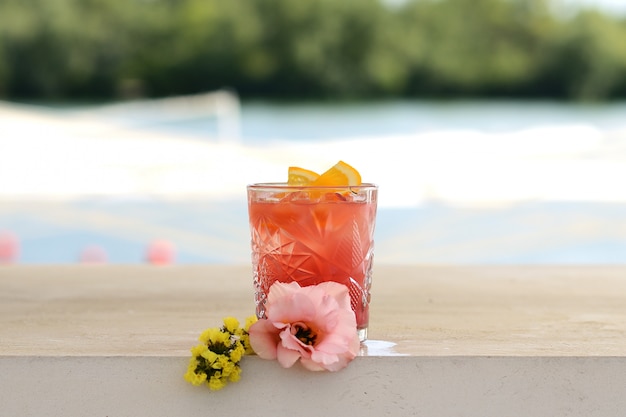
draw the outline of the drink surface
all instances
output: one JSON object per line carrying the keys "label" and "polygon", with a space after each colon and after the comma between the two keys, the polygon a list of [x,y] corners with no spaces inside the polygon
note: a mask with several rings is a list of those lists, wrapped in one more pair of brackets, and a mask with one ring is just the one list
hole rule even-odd
{"label": "drink surface", "polygon": [[271,285],[276,281],[286,282],[297,281],[302,287],[330,280],[345,284],[349,289],[352,307],[355,312],[358,329],[366,328],[368,322],[372,264],[373,258],[373,238],[376,209],[376,201],[348,201],[339,194],[330,194],[315,201],[286,198],[271,202],[249,201],[249,210],[252,238],[253,260],[257,308],[257,315],[263,316],[265,299]]}

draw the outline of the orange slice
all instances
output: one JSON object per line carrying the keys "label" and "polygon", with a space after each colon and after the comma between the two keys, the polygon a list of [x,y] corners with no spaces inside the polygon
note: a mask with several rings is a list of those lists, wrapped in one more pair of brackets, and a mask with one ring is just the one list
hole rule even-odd
{"label": "orange slice", "polygon": [[313,171],[298,167],[292,166],[288,168],[288,185],[295,185],[293,186],[302,185],[309,185],[320,177],[320,175]]}
{"label": "orange slice", "polygon": [[339,162],[322,174],[309,185],[315,186],[357,186],[361,184],[361,177],[358,171],[348,164],[340,160]]}

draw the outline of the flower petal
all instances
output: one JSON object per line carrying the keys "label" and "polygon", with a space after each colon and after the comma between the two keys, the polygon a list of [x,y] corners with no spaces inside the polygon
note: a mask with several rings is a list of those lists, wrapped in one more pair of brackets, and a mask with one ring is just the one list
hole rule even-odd
{"label": "flower petal", "polygon": [[[313,352],[310,360],[315,362],[326,370],[331,371],[337,371],[346,367],[358,354],[360,347],[359,337],[355,335],[354,339],[347,342],[348,348],[343,352],[339,354],[330,354],[321,350]],[[303,365],[307,367],[307,365],[303,359]]]}
{"label": "flower petal", "polygon": [[299,352],[285,347],[280,343],[277,347],[277,359],[280,364],[285,368],[289,368],[302,357]]}
{"label": "flower petal", "polygon": [[281,345],[286,348],[292,350],[299,352],[300,355],[307,358],[310,357],[312,348],[309,346],[304,344],[293,335],[290,328],[285,330],[280,333]]}
{"label": "flower petal", "polygon": [[280,342],[279,331],[269,320],[261,319],[250,326],[249,331],[249,338],[250,344],[255,353],[262,358],[272,360],[277,358],[277,346]]}
{"label": "flower petal", "polygon": [[342,369],[358,354],[360,346],[356,330],[356,317],[351,308],[348,288],[342,284],[328,281],[317,285],[302,287],[297,283],[274,283],[270,289],[266,306],[267,320],[260,320],[250,328],[250,343],[259,356],[268,359],[277,359],[283,367],[290,367],[299,360],[305,368],[314,371],[328,370],[335,371]]}
{"label": "flower petal", "polygon": [[270,304],[269,300],[266,304],[266,314],[268,319],[275,322],[290,323],[300,321],[306,322],[312,320],[316,315],[316,306],[313,299],[305,293],[292,293],[281,298],[275,297]]}
{"label": "flower petal", "polygon": [[267,303],[273,303],[277,299],[281,299],[289,296],[299,291],[301,287],[297,282],[283,283],[278,281],[271,285],[268,295]]}
{"label": "flower petal", "polygon": [[318,363],[311,359],[306,359],[302,358],[301,363],[307,370],[314,371],[323,371],[327,370],[326,368],[322,366]]}
{"label": "flower petal", "polygon": [[[331,296],[339,301],[345,299],[345,295],[348,294],[348,288],[346,285],[342,284],[332,281],[326,281],[314,286],[318,289]],[[348,301],[349,303],[349,296]]]}

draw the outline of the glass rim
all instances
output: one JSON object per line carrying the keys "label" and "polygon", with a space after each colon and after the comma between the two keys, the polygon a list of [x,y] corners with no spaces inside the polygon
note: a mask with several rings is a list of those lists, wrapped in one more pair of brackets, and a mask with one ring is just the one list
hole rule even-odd
{"label": "glass rim", "polygon": [[359,185],[354,186],[346,185],[314,185],[316,186],[308,185],[290,185],[285,182],[265,182],[263,183],[256,183],[248,184],[246,188],[249,190],[279,190],[283,191],[288,190],[294,191],[295,190],[299,191],[306,190],[378,190],[378,185],[371,183],[362,183]]}

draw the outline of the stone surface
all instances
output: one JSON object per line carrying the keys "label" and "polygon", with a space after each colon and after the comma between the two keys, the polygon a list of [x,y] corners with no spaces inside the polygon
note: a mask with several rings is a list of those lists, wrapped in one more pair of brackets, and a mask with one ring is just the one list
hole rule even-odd
{"label": "stone surface", "polygon": [[[422,356],[478,355],[485,356],[501,355],[584,356],[626,356],[626,267],[490,266],[374,266],[369,339],[396,343],[395,353]],[[230,315],[243,320],[254,312],[250,266],[127,266],[77,265],[73,266],[8,266],[0,268],[0,352],[4,355],[62,355],[178,356],[187,354],[202,329],[219,325],[224,316]]]}
{"label": "stone surface", "polygon": [[25,417],[58,416],[157,417],[188,416],[353,416],[375,417],[388,416],[451,417],[468,416],[491,417],[534,417],[551,416],[586,417],[602,416],[621,417],[626,409],[626,365],[623,358],[605,357],[447,357],[443,356],[377,357],[359,357],[345,369],[337,373],[311,373],[299,367],[283,369],[275,362],[253,357],[244,358],[242,380],[216,392],[186,384],[180,371],[186,368],[186,357],[0,357],[0,415]]}
{"label": "stone surface", "polygon": [[626,401],[626,267],[440,266],[376,266],[374,277],[370,338],[355,361],[338,373],[310,373],[298,366],[288,369],[253,356],[244,358],[242,380],[217,393],[187,384],[183,379],[191,348],[202,329],[220,324],[223,316],[230,315],[243,319],[254,310],[249,266],[126,266],[80,265],[74,266],[7,266],[0,269],[0,416],[145,416],[156,417],[178,415],[286,415],[296,412],[300,416],[339,415],[379,416],[479,416],[483,417],[572,416],[622,416]]}

